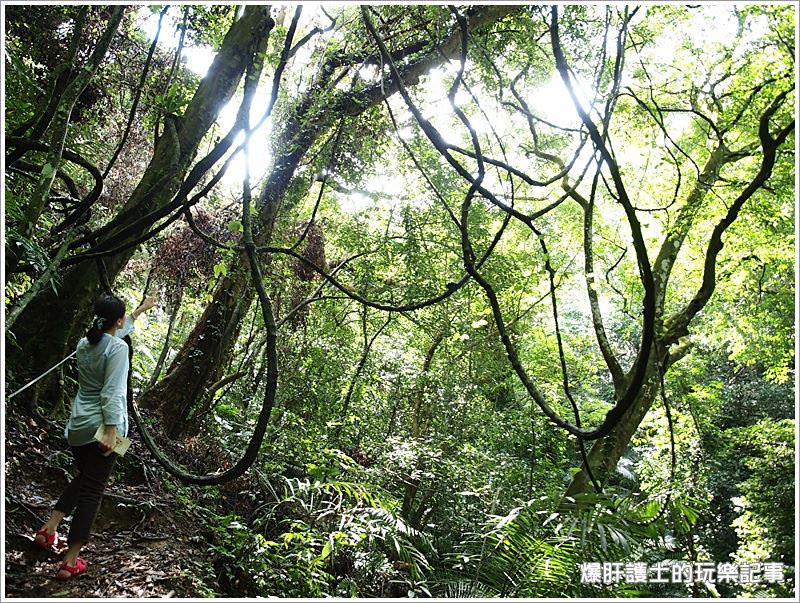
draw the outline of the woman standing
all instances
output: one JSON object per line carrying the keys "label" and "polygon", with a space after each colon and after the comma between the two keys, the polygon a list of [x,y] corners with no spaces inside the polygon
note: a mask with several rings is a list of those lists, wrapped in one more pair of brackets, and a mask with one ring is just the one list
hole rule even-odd
{"label": "woman standing", "polygon": [[[125,437],[128,431],[127,397],[128,347],[119,337],[133,330],[133,320],[126,320],[124,302],[112,295],[104,295],[96,301],[94,307],[95,316],[85,338],[78,343],[76,354],[79,377],[79,388],[64,433],[76,461],[78,474],[70,483],[59,498],[49,519],[35,535],[35,542],[44,548],[53,549],[58,543],[57,527],[65,516],[74,513],[67,541],[68,549],[56,575],[56,579],[67,580],[86,571],[87,565],[78,555],[82,547],[88,542],[91,528],[99,508],[103,491],[112,471],[116,457],[112,453],[118,436]],[[133,319],[156,303],[154,298],[149,298],[131,314]],[[94,436],[100,426],[105,426],[99,443]]]}

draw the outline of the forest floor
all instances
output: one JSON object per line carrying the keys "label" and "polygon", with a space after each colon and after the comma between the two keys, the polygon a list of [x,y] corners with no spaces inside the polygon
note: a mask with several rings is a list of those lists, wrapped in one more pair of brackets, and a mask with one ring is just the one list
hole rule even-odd
{"label": "forest floor", "polygon": [[[75,469],[69,449],[61,434],[63,427],[46,419],[6,416],[5,500],[5,596],[22,598],[67,597],[77,598],[100,597],[196,597],[210,594],[203,583],[211,573],[206,541],[199,531],[197,518],[191,517],[192,506],[178,500],[165,484],[140,442],[135,441],[127,454],[118,461],[93,528],[92,539],[80,554],[88,563],[88,572],[64,583],[54,579],[62,553],[44,551],[34,544],[33,535],[41,526]],[[59,527],[59,534],[65,538],[69,528],[69,518]]]}

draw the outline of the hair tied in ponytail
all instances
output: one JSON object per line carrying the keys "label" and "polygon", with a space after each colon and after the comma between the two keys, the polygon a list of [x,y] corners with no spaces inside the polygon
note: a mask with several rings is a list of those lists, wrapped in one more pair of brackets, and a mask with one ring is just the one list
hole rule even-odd
{"label": "hair tied in ponytail", "polygon": [[111,295],[104,295],[97,300],[94,305],[94,316],[91,326],[86,335],[87,340],[91,345],[95,345],[102,339],[103,333],[111,329],[116,322],[125,315],[125,305],[123,301],[116,297]]}

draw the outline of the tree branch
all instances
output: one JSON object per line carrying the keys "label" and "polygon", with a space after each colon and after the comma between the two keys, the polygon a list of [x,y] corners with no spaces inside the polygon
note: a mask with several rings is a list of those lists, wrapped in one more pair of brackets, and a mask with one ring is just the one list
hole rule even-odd
{"label": "tree branch", "polygon": [[757,174],[731,204],[726,214],[716,225],[709,240],[705,255],[701,285],[696,294],[684,309],[670,317],[665,323],[666,334],[664,340],[666,344],[673,343],[688,334],[688,325],[696,315],[706,304],[715,290],[716,282],[716,263],[717,257],[723,246],[722,236],[730,225],[735,221],[744,204],[770,178],[776,160],[777,150],[794,130],[795,124],[794,118],[773,137],[770,131],[770,120],[781,106],[791,90],[787,89],[780,93],[763,113],[759,121],[759,137],[762,149],[762,160]]}

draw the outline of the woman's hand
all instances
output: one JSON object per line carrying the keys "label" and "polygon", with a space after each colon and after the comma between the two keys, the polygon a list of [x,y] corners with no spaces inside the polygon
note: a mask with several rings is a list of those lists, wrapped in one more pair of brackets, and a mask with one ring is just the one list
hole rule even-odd
{"label": "woman's hand", "polygon": [[155,306],[157,301],[155,296],[148,296],[142,303],[142,304],[133,311],[133,318],[136,319],[141,314]]}
{"label": "woman's hand", "polygon": [[116,445],[117,435],[117,429],[116,425],[106,425],[104,427],[102,439],[98,443],[100,449],[103,453],[103,456],[107,456],[113,453],[113,450]]}

